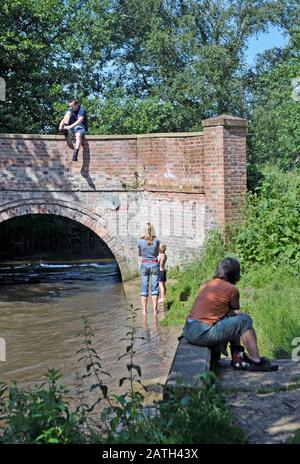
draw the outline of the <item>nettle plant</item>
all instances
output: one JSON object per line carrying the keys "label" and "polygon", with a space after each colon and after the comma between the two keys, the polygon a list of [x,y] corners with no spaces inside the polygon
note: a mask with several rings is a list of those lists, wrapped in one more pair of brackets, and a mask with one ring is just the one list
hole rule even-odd
{"label": "nettle plant", "polygon": [[255,262],[269,264],[274,268],[282,264],[290,265],[294,273],[300,273],[300,175],[296,169],[292,172],[284,172],[274,167],[265,167],[263,178],[255,192],[248,194],[247,202],[244,214],[244,220],[236,235],[236,243],[237,251],[242,262],[246,266]]}
{"label": "nettle plant", "polygon": [[[76,370],[76,398],[71,397],[68,390],[63,386],[58,384],[62,374],[52,368],[47,372],[46,381],[28,390],[24,390],[18,387],[16,383],[10,385],[0,382],[0,443],[82,443],[88,441],[102,441],[126,432],[127,427],[134,428],[135,424],[140,423],[143,416],[143,395],[135,390],[135,384],[139,383],[143,387],[141,380],[141,368],[134,363],[135,350],[134,346],[136,338],[143,338],[136,335],[136,311],[131,305],[128,318],[130,325],[126,326],[127,332],[123,340],[128,341],[124,354],[120,355],[118,359],[126,359],[126,366],[128,375],[120,379],[119,386],[128,383],[128,389],[122,395],[110,394],[106,381],[111,375],[102,368],[102,362],[93,344],[94,333],[91,328],[89,320],[83,315],[83,330],[77,335],[80,339],[78,354],[78,367],[83,366],[82,370]],[[70,404],[76,400],[78,405],[72,412]],[[93,398],[92,402],[88,401],[86,391],[87,381],[88,399]]]}
{"label": "nettle plant", "polygon": [[222,399],[216,389],[215,377],[212,372],[202,375],[203,388],[192,393],[188,392],[180,396],[171,391],[167,398],[156,402],[150,408],[144,406],[144,395],[136,388],[139,383],[139,390],[146,390],[141,381],[141,368],[134,362],[136,340],[144,337],[138,337],[136,323],[137,311],[131,306],[129,310],[127,332],[123,341],[127,341],[125,352],[117,359],[126,361],[127,374],[119,380],[119,386],[128,386],[124,393],[116,394],[110,392],[106,382],[110,375],[102,368],[102,362],[93,345],[94,334],[91,329],[89,320],[83,316],[83,328],[79,335],[80,341],[78,352],[78,370],[76,374],[76,399],[79,406],[71,410],[70,401],[74,402],[75,398],[71,398],[67,389],[58,385],[61,376],[58,371],[48,370],[47,381],[27,391],[18,388],[16,384],[10,385],[0,383],[0,443],[156,443],[160,444],[175,443],[242,443],[244,439],[241,432],[233,426],[231,418],[224,406]]}
{"label": "nettle plant", "polygon": [[81,433],[81,419],[75,412],[71,412],[69,405],[70,398],[68,390],[63,386],[58,385],[60,375],[58,371],[50,368],[46,376],[46,381],[27,391],[19,388],[15,383],[8,385],[2,382],[0,385],[0,443],[50,443],[54,444],[58,443],[83,442],[84,438]]}
{"label": "nettle plant", "polygon": [[[124,353],[118,357],[118,361],[126,359],[126,367],[128,374],[119,380],[119,388],[126,384],[129,386],[124,393],[118,394],[113,393],[111,394],[103,378],[111,375],[102,369],[102,362],[93,345],[92,341],[95,336],[91,329],[90,322],[83,315],[83,330],[80,335],[82,339],[80,348],[78,351],[79,357],[78,362],[84,364],[84,373],[80,376],[77,372],[78,386],[78,395],[79,405],[76,411],[85,421],[85,427],[96,440],[100,438],[97,432],[101,432],[103,439],[110,437],[115,438],[121,434],[125,434],[128,427],[132,429],[144,419],[144,406],[143,408],[144,395],[135,388],[136,384],[140,385],[142,390],[146,390],[141,380],[142,373],[141,367],[134,362],[135,352],[135,340],[144,338],[137,335],[137,328],[136,323],[137,311],[131,304],[127,320],[130,324],[124,327],[127,329],[126,336],[119,341],[127,341]],[[83,384],[87,378],[89,381],[88,389],[90,394],[97,392],[96,399],[89,405],[86,401]],[[101,408],[97,408],[101,403]],[[100,422],[98,419],[100,414]]]}

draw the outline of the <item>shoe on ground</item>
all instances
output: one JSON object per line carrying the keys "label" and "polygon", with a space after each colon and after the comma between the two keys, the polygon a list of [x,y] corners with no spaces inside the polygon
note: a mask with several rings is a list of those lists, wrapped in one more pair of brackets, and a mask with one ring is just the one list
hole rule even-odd
{"label": "shoe on ground", "polygon": [[73,152],[73,154],[72,161],[76,161],[77,163],[78,159],[78,151],[76,148]]}
{"label": "shoe on ground", "polygon": [[269,371],[277,371],[278,369],[278,365],[274,364],[272,364],[270,360],[266,358],[262,357],[261,358],[259,362],[257,362],[251,361],[250,365],[248,369],[250,371],[260,371],[264,372]]}
{"label": "shoe on ground", "polygon": [[232,358],[231,365],[235,370],[249,370],[250,365],[252,361],[246,354],[243,346],[231,346],[231,354]]}

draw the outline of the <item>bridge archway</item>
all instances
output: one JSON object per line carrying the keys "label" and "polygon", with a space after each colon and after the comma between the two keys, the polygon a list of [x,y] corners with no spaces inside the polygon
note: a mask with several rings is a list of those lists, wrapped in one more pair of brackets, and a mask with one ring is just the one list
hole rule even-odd
{"label": "bridge archway", "polygon": [[123,281],[135,276],[127,259],[126,255],[121,252],[122,246],[119,242],[118,238],[110,232],[107,228],[104,220],[101,216],[82,207],[74,204],[60,201],[55,202],[49,202],[42,199],[35,199],[26,201],[10,203],[2,206],[0,210],[0,223],[10,219],[31,214],[55,215],[68,218],[83,225],[91,230],[106,244],[113,254],[119,267],[121,275]]}

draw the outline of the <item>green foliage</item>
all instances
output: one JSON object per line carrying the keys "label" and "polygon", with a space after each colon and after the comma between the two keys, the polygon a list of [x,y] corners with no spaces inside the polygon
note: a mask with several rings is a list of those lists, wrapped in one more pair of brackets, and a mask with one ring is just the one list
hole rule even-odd
{"label": "green foliage", "polygon": [[262,170],[263,179],[254,193],[249,193],[242,224],[228,238],[225,245],[217,233],[208,240],[202,256],[179,269],[175,269],[169,276],[176,280],[167,291],[167,304],[169,310],[163,323],[167,325],[183,324],[202,283],[212,276],[217,262],[226,255],[232,255],[241,261],[242,269],[242,278],[238,285],[241,296],[241,309],[252,316],[258,337],[258,344],[263,354],[275,357],[288,357],[293,349],[292,340],[300,333],[299,313],[300,299],[299,270],[300,254],[300,177],[297,168],[290,172],[284,172],[269,166]]}
{"label": "green foliage", "polygon": [[293,348],[292,341],[294,338],[299,336],[300,330],[299,312],[300,298],[300,281],[299,276],[292,274],[289,266],[281,265],[274,270],[270,265],[260,264],[245,267],[239,286],[241,297],[241,306],[244,311],[251,315],[258,338],[259,348],[264,355],[276,358],[281,358],[290,357]]}
{"label": "green foliage", "polygon": [[[292,80],[300,77],[299,72],[300,68],[299,27],[290,30],[290,43],[283,49],[272,49],[261,55],[257,63],[255,71],[251,78],[252,82],[251,86],[253,90],[252,105],[253,109],[249,126],[249,158],[252,164],[270,162],[287,169],[299,164],[300,158],[300,130],[298,122],[300,118],[300,101],[292,98]],[[300,12],[298,8],[298,17]]]}
{"label": "green foliage", "polygon": [[12,132],[19,133],[46,131],[53,130],[55,123],[52,119],[51,105],[60,95],[65,80],[64,75],[67,57],[59,56],[59,46],[64,40],[66,32],[65,27],[65,18],[67,7],[64,2],[58,2],[54,0],[27,0],[23,1],[15,0],[2,0],[0,10],[0,21],[1,25],[0,38],[0,75],[6,80],[7,100],[0,105],[0,117],[1,123],[0,132]]}
{"label": "green foliage", "polygon": [[289,439],[288,443],[291,444],[300,444],[300,430],[297,430],[294,435],[291,439]]}
{"label": "green foliage", "polygon": [[47,383],[43,383],[28,391],[22,390],[16,385],[9,386],[3,383],[0,384],[0,419],[5,425],[3,433],[0,436],[0,443],[46,443],[53,444],[60,443],[81,442],[82,438],[80,432],[80,422],[78,417],[75,413],[70,412],[69,405],[68,391],[62,386],[58,386],[58,382],[60,375],[56,370],[53,369],[48,371],[47,378]]}
{"label": "green foliage", "polygon": [[[245,61],[247,42],[251,36],[267,29],[270,24],[281,26],[290,31],[296,30],[297,11],[292,1],[274,0],[237,1],[177,0],[166,2],[159,0],[84,0],[67,0],[59,2],[52,0],[3,0],[0,9],[0,75],[5,78],[7,85],[7,101],[0,103],[1,132],[50,133],[57,131],[58,123],[66,109],[66,100],[73,95],[80,99],[90,115],[90,133],[133,133],[190,130],[198,130],[202,118],[228,113],[244,116],[250,115],[249,100],[254,90]],[[281,117],[285,117],[284,137],[278,141],[291,144],[292,151],[297,144],[287,140],[289,127],[293,127],[293,135],[297,136],[297,128],[293,119],[298,115],[291,107],[283,110],[276,124],[277,129]],[[255,100],[259,108],[265,107],[267,73],[262,72],[262,82]],[[261,135],[267,135],[268,128],[260,127],[258,109],[254,124]],[[277,100],[270,107],[270,120],[278,102],[284,107],[279,88]],[[253,151],[259,148],[258,139],[253,139]],[[295,39],[291,44],[291,49],[298,50]]]}
{"label": "green foliage", "polygon": [[249,194],[243,222],[236,236],[236,249],[244,268],[256,262],[268,265],[274,269],[282,264],[289,265],[296,274],[300,270],[300,174],[298,170],[285,173],[268,165],[263,171],[264,177],[255,192]]}
{"label": "green foliage", "polygon": [[[157,96],[166,102],[171,102],[178,114],[177,129],[191,129],[201,118],[227,112],[243,115],[246,111],[245,106],[246,93],[244,84],[245,68],[244,54],[248,37],[259,31],[265,30],[269,22],[280,23],[283,12],[288,10],[281,1],[252,1],[240,2],[233,0],[227,2],[196,0],[165,2],[158,0],[147,0],[141,3],[137,0],[126,0],[119,3],[116,25],[116,37],[123,47],[122,53],[116,56],[116,71],[128,92],[142,98],[146,95]],[[289,17],[292,23],[292,15],[289,11]]]}
{"label": "green foliage", "polygon": [[167,306],[169,310],[165,318],[162,322],[163,325],[183,324],[188,313],[202,283],[211,278],[214,274],[215,269],[218,262],[225,255],[225,245],[221,237],[218,232],[213,231],[209,236],[204,246],[204,251],[197,256],[194,257],[193,261],[171,270],[169,274],[169,278],[176,281],[168,287],[167,300]]}
{"label": "green foliage", "polygon": [[83,362],[85,371],[81,376],[77,372],[77,378],[79,389],[85,380],[85,379],[89,379],[89,392],[98,391],[98,398],[90,405],[84,402],[84,396],[79,396],[80,400],[80,404],[78,410],[81,413],[82,417],[86,417],[86,412],[92,412],[99,403],[107,400],[111,405],[108,393],[108,388],[103,378],[111,375],[102,369],[102,362],[97,352],[93,346],[92,340],[95,336],[91,328],[89,320],[83,315],[82,317],[83,323],[83,330],[78,335],[81,340],[79,344],[79,348],[77,351],[78,359],[77,361],[79,365]]}
{"label": "green foliage", "polygon": [[127,318],[129,325],[124,327],[127,328],[126,337],[119,341],[127,341],[127,345],[124,354],[118,357],[118,362],[122,359],[126,359],[126,363],[127,375],[123,377],[118,381],[121,388],[124,384],[128,384],[129,386],[126,392],[122,394],[115,394],[109,407],[102,411],[101,418],[102,422],[106,425],[106,431],[105,440],[107,443],[128,441],[131,433],[133,433],[142,425],[144,418],[144,412],[143,403],[144,397],[142,393],[136,390],[135,385],[140,385],[142,389],[146,390],[141,381],[142,373],[141,367],[135,363],[134,359],[136,354],[135,347],[135,340],[144,338],[136,335],[136,326],[137,310],[130,305]]}
{"label": "green foliage", "polygon": [[[128,96],[123,89],[117,88],[112,91],[107,93],[105,98],[88,98],[82,97],[80,100],[83,106],[88,110],[89,118],[89,132],[96,134],[120,134],[135,133],[135,134],[152,132],[165,131],[167,132],[175,130],[177,126],[176,113],[170,102],[165,102],[154,96],[144,97],[142,99],[132,95]],[[66,108],[65,104],[58,102],[55,106],[56,120],[65,112]]]}
{"label": "green foliage", "polygon": [[142,419],[137,426],[133,427],[129,424],[125,434],[120,433],[115,437],[107,436],[107,443],[179,444],[190,443],[212,444],[227,443],[245,443],[242,432],[233,425],[232,420],[227,410],[221,397],[217,391],[215,381],[216,379],[213,373],[209,372],[201,375],[203,386],[200,390],[184,394],[178,396],[176,392],[170,393],[168,399],[157,403],[150,411],[144,410]]}

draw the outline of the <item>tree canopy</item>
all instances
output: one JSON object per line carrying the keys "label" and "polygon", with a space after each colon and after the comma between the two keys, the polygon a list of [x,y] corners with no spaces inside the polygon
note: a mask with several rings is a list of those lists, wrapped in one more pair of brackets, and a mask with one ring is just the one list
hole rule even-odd
{"label": "tree canopy", "polygon": [[[89,111],[90,133],[133,133],[167,131],[198,130],[201,126],[201,119],[224,113],[250,118],[250,149],[256,153],[251,159],[285,158],[285,165],[296,159],[299,151],[299,129],[296,122],[299,115],[299,103],[291,98],[290,80],[299,76],[299,2],[291,0],[152,0],[8,0],[3,0],[0,7],[0,74],[7,82],[7,101],[0,103],[0,132],[46,133],[57,132],[58,122],[66,108],[66,99],[75,95]],[[270,49],[261,55],[254,67],[247,65],[246,56],[249,38],[267,30],[271,25],[280,27],[290,38],[288,46],[278,49]]]}

